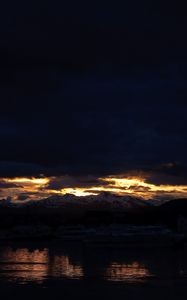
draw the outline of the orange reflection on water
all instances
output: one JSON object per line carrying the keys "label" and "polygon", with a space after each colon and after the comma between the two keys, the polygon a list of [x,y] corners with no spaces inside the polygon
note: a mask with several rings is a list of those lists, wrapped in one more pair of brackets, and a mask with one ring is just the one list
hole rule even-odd
{"label": "orange reflection on water", "polygon": [[51,267],[51,275],[57,277],[63,276],[64,277],[71,279],[79,279],[83,277],[83,269],[81,265],[79,264],[75,264],[71,263],[68,256],[63,255],[61,256],[55,256]]}
{"label": "orange reflection on water", "polygon": [[18,249],[14,250],[8,247],[1,257],[0,268],[0,272],[5,276],[6,276],[8,280],[13,281],[19,281],[23,283],[30,281],[34,281],[41,282],[48,274],[48,249],[30,251],[26,248]]}
{"label": "orange reflection on water", "polygon": [[105,275],[106,276],[108,280],[115,281],[129,281],[133,282],[142,281],[146,281],[147,276],[148,277],[151,277],[151,274],[148,269],[145,268],[145,266],[137,262],[134,262],[130,264],[121,264],[114,262],[108,268]]}

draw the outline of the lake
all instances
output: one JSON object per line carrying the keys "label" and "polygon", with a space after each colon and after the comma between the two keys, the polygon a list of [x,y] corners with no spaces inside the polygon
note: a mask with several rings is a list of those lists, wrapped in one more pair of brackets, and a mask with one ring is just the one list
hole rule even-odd
{"label": "lake", "polygon": [[187,249],[161,248],[144,247],[138,248],[125,248],[101,246],[87,246],[80,243],[72,242],[61,243],[56,241],[47,243],[41,242],[34,242],[30,243],[26,242],[0,244],[0,293],[8,299],[14,297],[32,299],[37,296],[47,299],[74,299],[77,297],[94,299],[107,297],[109,299],[158,299],[170,297],[170,299],[187,299]]}

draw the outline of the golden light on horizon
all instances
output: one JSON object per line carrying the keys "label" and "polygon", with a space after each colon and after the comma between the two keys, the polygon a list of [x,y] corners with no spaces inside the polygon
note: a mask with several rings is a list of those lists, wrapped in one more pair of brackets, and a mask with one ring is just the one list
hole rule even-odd
{"label": "golden light on horizon", "polygon": [[[121,178],[109,176],[110,177],[100,178],[99,179],[103,185],[99,186],[94,186],[87,188],[82,188],[78,187],[74,188],[65,188],[58,191],[63,195],[68,193],[77,196],[82,196],[97,195],[102,192],[108,192],[120,195],[122,196],[128,194],[143,196],[147,199],[152,197],[156,193],[176,193],[187,194],[187,186],[179,185],[156,185],[146,182],[147,179],[134,177],[130,178]],[[107,181],[109,183],[106,185]]]}
{"label": "golden light on horizon", "polygon": [[49,178],[34,178],[36,177],[30,178],[21,178],[18,177],[14,178],[13,179],[11,178],[5,179],[6,182],[15,183],[28,183],[42,185],[47,184],[49,182]]}
{"label": "golden light on horizon", "polygon": [[123,188],[131,190],[136,187],[136,188],[140,187],[145,188],[151,192],[163,191],[164,192],[172,192],[176,191],[181,192],[187,192],[187,186],[179,185],[155,185],[144,181],[146,180],[142,178],[124,178],[112,177],[108,177],[103,179],[104,181],[109,182],[109,186],[111,182],[112,187]]}
{"label": "golden light on horizon", "polygon": [[41,199],[48,196],[56,194],[62,194],[60,195],[71,194],[80,197],[95,195],[97,195],[103,192],[107,192],[123,196],[128,195],[138,196],[142,197],[146,199],[150,199],[159,194],[175,194],[187,197],[187,186],[183,185],[158,185],[148,182],[148,178],[138,177],[132,177],[112,176],[113,175],[99,178],[98,177],[99,185],[79,186],[80,182],[75,180],[74,178],[73,182],[76,186],[65,187],[60,189],[50,187],[50,183],[53,179],[63,183],[63,177],[35,177],[29,178],[25,177],[5,178],[0,179],[4,182],[9,184],[13,184],[12,187],[1,189],[0,194],[5,197],[9,196],[16,200],[16,195],[23,194],[29,194],[28,199]]}
{"label": "golden light on horizon", "polygon": [[[84,196],[96,195],[99,193],[97,192],[92,192],[92,189],[88,189],[91,191],[90,192],[86,190],[84,189],[86,188],[63,188],[65,189],[61,189],[60,192],[60,193],[64,195],[67,194],[72,194],[79,197]],[[59,191],[56,192],[59,193]]]}
{"label": "golden light on horizon", "polygon": [[0,190],[0,197],[10,197],[15,200],[16,200],[18,195],[21,194],[26,195],[24,196],[25,198],[28,193],[28,199],[41,199],[42,197],[46,197],[48,193],[41,190],[49,183],[50,179],[51,178],[43,177],[37,177],[39,178],[34,177],[30,178],[24,177],[17,177],[13,178],[0,178],[0,180],[6,184],[9,184],[9,188],[5,188]]}

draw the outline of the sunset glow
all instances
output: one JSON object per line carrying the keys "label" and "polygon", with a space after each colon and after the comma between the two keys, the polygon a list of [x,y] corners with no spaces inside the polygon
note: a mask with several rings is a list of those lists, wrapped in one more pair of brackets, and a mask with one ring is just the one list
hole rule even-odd
{"label": "sunset glow", "polygon": [[[183,197],[187,196],[187,185],[158,185],[148,182],[148,179],[141,177],[133,177],[111,176],[104,177],[98,178],[99,184],[95,185],[93,184],[85,185],[75,178],[68,177],[70,181],[68,184],[66,181],[64,185],[64,180],[68,181],[63,177],[55,177],[47,178],[49,177],[31,178],[4,178],[0,179],[3,182],[9,185],[1,189],[0,194],[1,198],[6,197],[10,197],[17,200],[18,195],[21,195],[21,199],[39,199],[47,197],[51,195],[60,194],[58,195],[72,194],[79,197],[84,196],[97,195],[103,192],[107,192],[123,196],[126,195],[131,195],[140,196],[146,199],[151,199],[158,195],[167,195],[171,194]],[[63,188],[53,187],[50,185],[51,181],[54,181],[58,179],[58,183],[62,184]]]}
{"label": "sunset glow", "polygon": [[15,178],[11,179],[5,179],[5,181],[14,183],[28,183],[40,185],[46,184],[50,181],[49,180],[48,178]]}
{"label": "sunset glow", "polygon": [[130,194],[142,196],[147,199],[151,198],[157,193],[175,193],[183,195],[187,194],[187,186],[178,185],[156,185],[145,182],[145,179],[139,178],[127,178],[109,177],[104,178],[99,178],[103,185],[99,186],[94,186],[87,188],[69,188],[61,189],[59,193],[64,194],[69,193],[77,196],[81,196],[96,195],[102,192],[109,192],[123,196],[123,195]]}

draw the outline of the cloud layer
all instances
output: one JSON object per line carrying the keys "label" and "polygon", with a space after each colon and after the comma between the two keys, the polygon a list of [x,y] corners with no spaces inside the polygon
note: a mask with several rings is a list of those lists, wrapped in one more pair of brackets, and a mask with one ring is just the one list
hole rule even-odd
{"label": "cloud layer", "polygon": [[[42,1],[32,1],[31,7],[21,1],[15,5],[12,0],[1,12],[0,17],[2,38],[0,44],[1,48],[0,95],[1,100],[0,121],[0,178],[37,176],[56,177],[69,176],[77,181],[82,177],[94,178],[96,187],[99,183],[97,179],[103,176],[126,174],[142,174],[149,179],[149,183],[160,184],[187,185],[187,125],[186,120],[187,104],[186,100],[187,94],[187,45],[184,38],[187,22],[182,7],[170,5],[169,9],[163,5],[153,9],[147,1],[140,5],[139,1],[128,1],[124,4],[116,2],[112,7],[109,3],[95,1],[93,7],[88,6],[85,1],[78,4],[74,0],[63,5],[60,0],[46,3]],[[57,178],[56,182],[51,181],[51,185],[66,185],[66,180],[61,184]]]}

